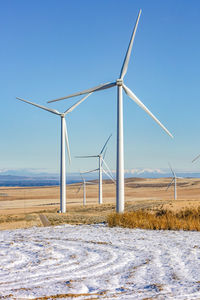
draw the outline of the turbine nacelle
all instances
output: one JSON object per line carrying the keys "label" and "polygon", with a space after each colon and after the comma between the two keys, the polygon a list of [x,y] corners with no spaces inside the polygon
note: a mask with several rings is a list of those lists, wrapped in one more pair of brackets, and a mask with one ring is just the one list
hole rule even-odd
{"label": "turbine nacelle", "polygon": [[119,86],[123,86],[123,80],[121,79],[117,79],[116,81],[116,85]]}

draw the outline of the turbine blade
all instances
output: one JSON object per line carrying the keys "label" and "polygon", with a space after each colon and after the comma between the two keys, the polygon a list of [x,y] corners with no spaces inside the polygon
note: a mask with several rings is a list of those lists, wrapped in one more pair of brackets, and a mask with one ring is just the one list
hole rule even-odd
{"label": "turbine blade", "polygon": [[68,135],[66,121],[64,118],[64,125],[65,137],[67,148],[68,153],[69,163],[71,163],[71,158],[69,144]]}
{"label": "turbine blade", "polygon": [[172,168],[171,164],[169,163],[168,163],[172,173],[175,178],[176,176],[176,175],[173,169]]}
{"label": "turbine blade", "polygon": [[35,103],[29,101],[18,97],[15,98],[19,100],[27,103],[42,109],[48,111],[57,115],[61,115],[61,113],[60,113],[56,110],[49,108],[46,107]]}
{"label": "turbine blade", "polygon": [[111,133],[110,135],[106,141],[106,142],[103,147],[100,153],[100,156],[102,154],[108,142],[112,135]]}
{"label": "turbine blade", "polygon": [[145,111],[146,111],[146,113],[150,115],[159,126],[163,128],[166,133],[171,137],[173,138],[173,136],[159,120],[153,115],[150,111],[137,97],[127,86],[123,84],[123,87],[127,95],[139,106]]}
{"label": "turbine blade", "polygon": [[72,106],[64,112],[65,115],[71,112],[80,104],[89,97],[92,93],[90,93],[88,94],[80,100],[78,101]]}
{"label": "turbine blade", "polygon": [[104,152],[104,154],[102,160],[102,164],[100,165],[103,165],[103,162],[105,158],[107,150],[107,147]]}
{"label": "turbine blade", "polygon": [[77,192],[78,193],[79,193],[83,185],[84,184],[81,184]]}
{"label": "turbine blade", "polygon": [[98,169],[90,170],[92,171],[87,171],[81,174],[86,174],[94,172],[99,171],[99,167]]}
{"label": "turbine blade", "polygon": [[166,191],[167,191],[174,181],[174,177],[172,180],[168,185]]}
{"label": "turbine blade", "polygon": [[200,156],[200,154],[192,160],[192,163],[197,160]]}
{"label": "turbine blade", "polygon": [[112,176],[110,176],[110,175],[104,168],[103,171],[116,185],[116,182]]}
{"label": "turbine blade", "polygon": [[63,100],[77,96],[87,94],[95,91],[99,91],[110,88],[116,85],[116,82],[111,82],[113,83],[107,82],[109,83],[102,84],[98,86],[84,90],[83,91],[68,95],[68,96],[63,97],[48,101],[48,103],[50,103],[58,101]]}
{"label": "turbine blade", "polygon": [[95,158],[99,156],[97,155],[93,155],[95,156],[75,156],[75,158],[91,158],[95,157]]}
{"label": "turbine blade", "polygon": [[110,169],[104,159],[102,159],[104,164],[105,164],[105,165],[107,169],[110,174],[110,176],[114,179],[113,175]]}
{"label": "turbine blade", "polygon": [[130,58],[131,53],[134,40],[137,28],[141,13],[141,9],[138,14],[137,21],[136,19],[135,27],[134,27],[130,42],[129,43],[129,44],[126,54],[123,64],[120,75],[120,79],[124,80],[123,79],[127,71]]}
{"label": "turbine blade", "polygon": [[81,172],[80,171],[80,175],[83,181],[84,181],[83,177]]}

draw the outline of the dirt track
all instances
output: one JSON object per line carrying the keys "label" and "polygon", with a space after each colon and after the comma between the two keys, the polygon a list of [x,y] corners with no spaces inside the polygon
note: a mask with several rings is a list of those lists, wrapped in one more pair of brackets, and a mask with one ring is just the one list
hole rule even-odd
{"label": "dirt track", "polygon": [[42,223],[44,227],[47,227],[51,225],[51,224],[45,215],[41,214],[39,216]]}

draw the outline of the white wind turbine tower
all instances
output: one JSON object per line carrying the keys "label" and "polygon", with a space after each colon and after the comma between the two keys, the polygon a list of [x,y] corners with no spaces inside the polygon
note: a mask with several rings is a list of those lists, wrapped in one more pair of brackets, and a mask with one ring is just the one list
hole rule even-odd
{"label": "white wind turbine tower", "polygon": [[116,86],[118,90],[117,105],[117,154],[116,177],[116,182],[117,180],[116,189],[116,209],[118,213],[124,212],[124,152],[123,129],[123,99],[122,90],[124,90],[127,95],[139,106],[157,122],[159,126],[163,128],[169,136],[173,137],[171,134],[164,126],[149,110],[138,98],[124,83],[123,80],[127,72],[129,62],[133,44],[138,24],[141,13],[140,9],[136,22],[124,60],[119,77],[116,81],[107,83],[79,92],[64,97],[58,98],[50,101],[48,103],[66,99],[72,97],[85,94],[90,92],[99,91],[110,88]]}
{"label": "white wind turbine tower", "polygon": [[83,186],[83,204],[85,207],[86,203],[86,187],[87,183],[89,185],[95,185],[95,183],[88,181],[86,181],[83,177],[81,173],[80,173],[83,183],[81,184],[77,192],[78,193],[81,189]]}
{"label": "white wind turbine tower", "polygon": [[[86,172],[82,173],[84,174],[91,173],[97,171],[99,171],[99,204],[102,204],[102,173],[104,172],[109,178],[115,182],[113,178],[109,173],[111,173],[111,172],[104,159],[105,157],[106,150],[106,146],[108,142],[112,135],[112,133],[108,138],[103,147],[98,155],[82,156],[75,156],[78,158],[98,158],[98,160],[99,168]],[[108,173],[103,167],[103,162],[108,170]],[[105,149],[105,153],[104,151]]]}
{"label": "white wind turbine tower", "polygon": [[172,168],[170,164],[169,163],[170,170],[171,168],[172,176],[173,174],[172,180],[169,185],[168,185],[166,190],[170,189],[169,188],[173,183],[174,181],[174,200],[178,199],[177,198],[177,179],[183,178],[181,177],[177,177],[176,174]]}
{"label": "white wind turbine tower", "polygon": [[66,172],[65,167],[66,163],[65,152],[65,143],[64,138],[66,141],[68,153],[69,161],[71,161],[70,151],[69,146],[67,129],[65,117],[67,114],[71,112],[89,96],[91,94],[89,94],[77,102],[63,113],[61,113],[56,110],[39,105],[23,99],[18,97],[16,97],[17,99],[37,107],[57,115],[61,117],[61,147],[60,168],[60,212],[65,214],[66,210]]}

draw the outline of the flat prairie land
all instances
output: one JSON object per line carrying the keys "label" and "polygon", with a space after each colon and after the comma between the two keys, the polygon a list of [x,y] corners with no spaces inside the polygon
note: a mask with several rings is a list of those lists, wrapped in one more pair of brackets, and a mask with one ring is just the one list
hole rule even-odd
{"label": "flat prairie land", "polygon": [[[0,187],[0,230],[7,229],[25,228],[35,226],[43,226],[42,215],[48,220],[50,225],[57,225],[65,223],[74,224],[88,224],[105,222],[109,214],[115,211],[116,196],[115,185],[110,181],[103,181],[103,205],[98,205],[98,181],[96,185],[87,185],[86,192],[87,202],[86,206],[83,206],[83,190],[78,191],[80,184],[75,184],[67,186],[67,214],[62,214],[56,213],[59,209],[59,186],[37,187]],[[174,186],[172,186],[166,191],[167,186],[171,182],[171,178],[161,178],[157,179],[143,178],[131,178],[125,180],[125,211],[131,211],[141,209],[146,209],[150,210],[163,209],[177,211],[188,208],[195,208],[200,207],[200,179],[196,178],[185,178],[177,180],[177,200],[174,200]]]}

